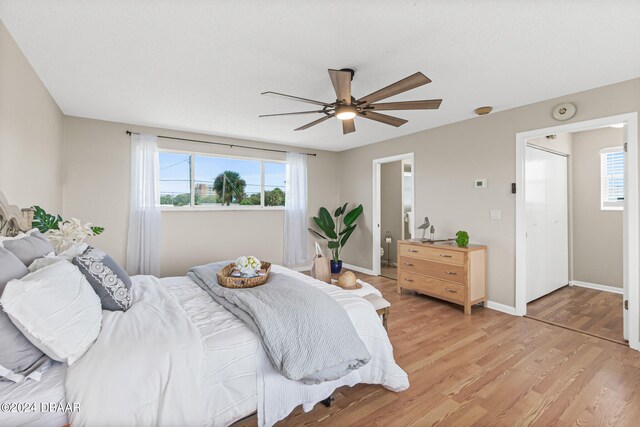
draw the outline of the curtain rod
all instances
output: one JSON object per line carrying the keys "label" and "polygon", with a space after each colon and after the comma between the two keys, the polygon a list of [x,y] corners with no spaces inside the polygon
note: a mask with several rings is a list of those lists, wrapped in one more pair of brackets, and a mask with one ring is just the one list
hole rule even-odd
{"label": "curtain rod", "polygon": [[[289,151],[273,149],[254,147],[235,144],[207,141],[176,137],[157,135],[158,138],[177,140],[191,142],[203,143],[207,144],[225,146],[231,148],[240,148],[256,150],[272,152],[283,153],[288,153]],[[303,152],[298,154],[304,154],[308,156],[317,156],[317,153],[309,153]],[[140,132],[134,132],[127,130],[126,134],[130,135],[133,134],[140,135]]]}

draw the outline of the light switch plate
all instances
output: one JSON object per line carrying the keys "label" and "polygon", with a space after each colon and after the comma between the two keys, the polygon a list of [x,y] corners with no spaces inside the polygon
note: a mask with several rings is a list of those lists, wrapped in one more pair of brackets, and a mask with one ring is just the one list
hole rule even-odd
{"label": "light switch plate", "polygon": [[488,184],[487,183],[487,179],[475,179],[474,182],[474,188],[487,188]]}
{"label": "light switch plate", "polygon": [[490,219],[493,220],[501,220],[501,210],[491,210],[490,213]]}

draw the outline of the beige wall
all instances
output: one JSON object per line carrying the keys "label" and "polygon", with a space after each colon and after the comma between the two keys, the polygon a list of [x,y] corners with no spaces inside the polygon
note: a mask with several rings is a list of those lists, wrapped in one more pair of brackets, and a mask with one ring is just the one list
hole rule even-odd
{"label": "beige wall", "polygon": [[[65,117],[65,131],[64,212],[66,216],[75,216],[106,228],[103,234],[93,238],[93,242],[109,253],[120,263],[125,263],[130,189],[130,137],[126,134],[126,130],[262,147],[289,149],[293,148],[251,141],[247,141],[73,117]],[[161,275],[183,275],[189,267],[200,263],[234,258],[243,254],[251,254],[276,263],[282,263],[284,211],[248,211],[163,211],[162,217],[163,227],[161,265]],[[337,182],[338,154],[330,152],[299,149],[318,153],[317,157],[308,157],[308,196],[309,216],[316,214],[320,206],[335,208],[338,203]],[[283,154],[271,153],[159,139],[159,147],[194,151],[271,159],[285,159]],[[310,259],[313,240],[309,235]]]}
{"label": "beige wall", "polygon": [[[571,123],[640,110],[640,78],[488,115],[347,151],[341,154],[341,163],[349,166],[348,173],[343,170],[341,181],[341,200],[363,204],[365,210],[360,222],[360,226],[343,252],[343,261],[365,268],[372,267],[372,159],[415,152],[416,219],[428,216],[436,228],[436,238],[450,237],[459,229],[468,230],[472,242],[488,244],[489,282],[489,300],[511,306],[515,305],[515,195],[511,194],[511,183],[515,181],[515,133],[560,125],[551,116],[552,107],[562,102],[574,102],[578,110]],[[474,178],[488,178],[488,189],[473,189]],[[490,209],[502,210],[502,221],[490,220]]]}
{"label": "beige wall", "polygon": [[604,148],[622,146],[624,130],[608,127],[573,134],[572,174],[573,190],[573,280],[616,287],[623,287],[623,211],[603,211],[600,207],[600,150]]}
{"label": "beige wall", "polygon": [[[381,236],[380,241],[385,251],[385,255],[382,259],[382,264],[385,265],[388,258],[392,264],[397,262],[397,240],[402,239],[402,192],[403,180],[402,161],[381,164],[380,188],[381,194],[381,223],[380,232]],[[393,239],[392,243],[388,246],[385,242],[385,236],[387,231],[391,232]],[[389,254],[386,253],[389,247]]]}
{"label": "beige wall", "polygon": [[[508,305],[514,305],[515,275],[515,197],[510,192],[510,184],[515,181],[515,133],[558,125],[551,117],[551,108],[561,102],[575,102],[578,110],[574,122],[640,110],[640,78],[624,82],[488,115],[339,153],[319,152],[319,156],[309,160],[309,215],[315,214],[320,205],[337,207],[338,201],[364,204],[365,212],[342,257],[345,262],[366,268],[372,267],[372,159],[404,153],[415,152],[416,218],[429,216],[437,231],[436,238],[452,236],[458,229],[467,229],[473,242],[489,245],[489,296],[491,300]],[[0,188],[12,202],[24,206],[39,204],[53,211],[64,210],[64,216],[76,216],[107,227],[104,234],[95,238],[95,243],[114,255],[117,261],[124,262],[128,216],[130,160],[128,129],[223,141],[229,139],[71,117],[64,117],[4,27],[0,26]],[[212,258],[229,258],[246,250],[246,239],[237,239],[234,231],[240,225],[257,224],[250,246],[258,257],[264,252],[277,263],[282,257],[282,212],[164,212],[163,275],[184,273],[188,266]],[[472,185],[474,178],[487,178],[488,189],[476,190]],[[502,210],[502,221],[489,220],[490,209]],[[269,145],[256,142],[240,141],[255,146]],[[62,174],[62,155],[65,159]]]}
{"label": "beige wall", "polygon": [[39,205],[52,212],[62,212],[62,149],[63,115],[5,27],[0,20],[0,191],[4,193],[10,203],[25,207]]}

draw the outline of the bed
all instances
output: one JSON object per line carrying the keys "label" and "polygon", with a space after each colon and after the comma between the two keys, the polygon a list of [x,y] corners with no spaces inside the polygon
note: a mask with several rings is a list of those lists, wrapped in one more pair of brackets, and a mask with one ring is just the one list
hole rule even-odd
{"label": "bed", "polygon": [[[54,363],[39,381],[27,381],[17,384],[0,381],[0,402],[31,402],[37,405],[48,402],[78,405],[79,409],[60,412],[0,413],[0,425],[62,426],[68,423],[75,425],[190,425],[225,426],[257,412],[260,425],[272,425],[300,405],[309,410],[339,387],[362,383],[379,384],[392,391],[401,391],[409,387],[407,375],[394,361],[392,348],[385,330],[372,305],[361,297],[281,266],[273,265],[272,271],[294,278],[327,294],[343,307],[372,357],[369,363],[338,379],[313,385],[287,379],[273,368],[257,336],[238,318],[215,301],[188,277],[157,278],[152,276],[132,276],[133,306],[126,312],[104,311],[100,334],[88,351],[73,365]],[[0,231],[11,233],[29,228],[26,213],[8,205],[0,192]]]}

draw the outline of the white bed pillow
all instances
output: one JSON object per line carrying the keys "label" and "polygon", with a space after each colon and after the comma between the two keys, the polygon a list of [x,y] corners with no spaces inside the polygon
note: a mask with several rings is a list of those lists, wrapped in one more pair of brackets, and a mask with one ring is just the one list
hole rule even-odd
{"label": "white bed pillow", "polygon": [[99,335],[102,319],[100,299],[77,267],[66,261],[61,261],[43,268],[20,279],[15,279],[9,282],[0,298],[0,302],[11,320],[27,339],[51,358],[71,365],[87,351]]}
{"label": "white bed pillow", "polygon": [[57,254],[50,254],[40,258],[35,259],[28,267],[30,272],[34,272],[52,264],[65,260],[69,262],[72,262],[74,258],[80,255],[88,248],[88,244],[84,243],[78,243],[73,245],[68,249]]}

